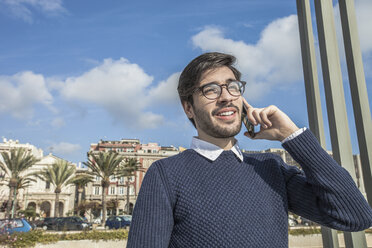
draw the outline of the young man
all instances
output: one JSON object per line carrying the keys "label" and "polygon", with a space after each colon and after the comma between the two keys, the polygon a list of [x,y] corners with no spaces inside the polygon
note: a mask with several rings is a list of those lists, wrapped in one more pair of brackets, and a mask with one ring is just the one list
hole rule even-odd
{"label": "young man", "polygon": [[[146,173],[135,207],[127,247],[188,247],[288,247],[288,210],[292,212],[331,228],[347,231],[360,231],[372,226],[372,210],[358,189],[347,171],[340,166],[321,148],[313,134],[307,128],[299,129],[288,116],[274,106],[258,109],[249,105],[242,96],[246,84],[240,80],[240,72],[233,67],[234,56],[218,53],[206,53],[193,60],[183,71],[179,80],[178,90],[185,113],[197,130],[198,136],[192,139],[191,148],[178,155],[155,162]],[[246,107],[248,119],[255,125],[260,125],[260,130],[253,138],[281,141],[283,146],[302,167],[302,171],[293,166],[286,165],[278,156],[271,154],[242,154],[234,136],[240,132],[242,124],[242,113],[243,103]]]}

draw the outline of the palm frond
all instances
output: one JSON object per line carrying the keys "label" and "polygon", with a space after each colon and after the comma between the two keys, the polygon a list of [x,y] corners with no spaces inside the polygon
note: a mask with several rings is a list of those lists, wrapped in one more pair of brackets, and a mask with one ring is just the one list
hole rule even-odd
{"label": "palm frond", "polygon": [[21,174],[32,166],[39,161],[41,160],[36,158],[30,153],[31,152],[23,148],[15,148],[8,151],[0,152],[1,157],[3,158],[0,162],[0,169],[2,170],[6,173],[9,178],[17,178]]}
{"label": "palm frond", "polygon": [[110,176],[115,175],[116,172],[119,166],[122,162],[123,161],[123,157],[117,153],[113,152],[109,151],[111,152],[88,153],[88,161],[83,163],[91,170],[91,175],[97,176],[104,180],[109,180]]}
{"label": "palm frond", "polygon": [[42,180],[50,183],[57,189],[62,189],[63,187],[73,183],[73,177],[75,173],[75,167],[68,162],[64,160],[56,160],[58,161],[42,170],[35,173],[33,175]]}
{"label": "palm frond", "polygon": [[88,172],[84,172],[82,173],[77,173],[75,177],[73,179],[73,184],[74,184],[79,188],[85,187],[87,184],[94,181],[94,177],[90,174]]}
{"label": "palm frond", "polygon": [[126,159],[125,163],[122,163],[118,169],[116,173],[117,175],[117,177],[129,177],[134,176],[136,171],[141,171],[142,169],[137,159],[133,158],[128,158],[130,159]]}

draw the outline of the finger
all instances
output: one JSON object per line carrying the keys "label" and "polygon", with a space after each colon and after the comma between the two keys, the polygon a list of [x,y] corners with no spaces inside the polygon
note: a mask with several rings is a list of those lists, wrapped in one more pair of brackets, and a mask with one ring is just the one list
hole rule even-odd
{"label": "finger", "polygon": [[253,139],[255,138],[251,136],[248,132],[244,132],[244,136],[245,136],[251,139]]}
{"label": "finger", "polygon": [[252,138],[255,139],[259,139],[272,140],[270,133],[270,131],[266,129],[261,125],[259,132],[255,133],[254,137]]}
{"label": "finger", "polygon": [[264,123],[263,123],[261,118],[260,113],[262,110],[263,109],[255,109],[252,113],[252,114],[254,118],[256,123],[255,124],[255,125],[259,124],[264,125]]}
{"label": "finger", "polygon": [[252,139],[265,139],[263,133],[261,129],[259,132],[255,133],[254,137],[253,138],[249,136],[249,133],[248,136],[249,137]]}
{"label": "finger", "polygon": [[252,112],[255,108],[250,105],[244,97],[242,97],[243,105],[244,108],[246,109],[247,115],[248,120],[252,123],[256,125],[255,120],[252,114]]}
{"label": "finger", "polygon": [[245,105],[247,109],[249,108],[253,108],[247,101],[243,96],[242,98],[243,104]]}
{"label": "finger", "polygon": [[257,122],[253,115],[254,114],[252,114],[255,109],[253,107],[248,109],[247,110],[247,117],[250,122],[254,125],[257,125]]}
{"label": "finger", "polygon": [[272,126],[272,124],[268,117],[269,115],[270,113],[271,115],[272,110],[268,109],[270,108],[266,108],[260,112],[260,116],[262,121],[264,124],[264,128],[268,128]]}

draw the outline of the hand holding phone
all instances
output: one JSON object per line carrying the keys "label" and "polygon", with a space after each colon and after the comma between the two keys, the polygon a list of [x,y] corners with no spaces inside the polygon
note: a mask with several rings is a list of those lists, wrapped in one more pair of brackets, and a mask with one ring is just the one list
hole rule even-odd
{"label": "hand holding phone", "polygon": [[[251,138],[258,139],[272,140],[283,141],[287,137],[292,134],[299,129],[288,116],[275,106],[271,105],[264,108],[253,108],[243,97],[243,102],[242,121],[245,125],[247,129],[245,135]],[[258,132],[254,131],[254,125],[259,125],[260,127]],[[253,121],[252,124],[249,120]]]}

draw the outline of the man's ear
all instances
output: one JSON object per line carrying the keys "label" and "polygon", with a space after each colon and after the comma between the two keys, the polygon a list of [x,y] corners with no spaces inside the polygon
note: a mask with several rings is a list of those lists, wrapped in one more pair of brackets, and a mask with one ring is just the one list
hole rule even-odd
{"label": "man's ear", "polygon": [[194,115],[193,108],[190,102],[186,101],[183,101],[182,104],[183,108],[185,113],[189,119],[192,118],[194,118]]}

